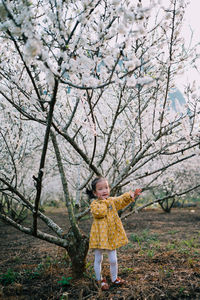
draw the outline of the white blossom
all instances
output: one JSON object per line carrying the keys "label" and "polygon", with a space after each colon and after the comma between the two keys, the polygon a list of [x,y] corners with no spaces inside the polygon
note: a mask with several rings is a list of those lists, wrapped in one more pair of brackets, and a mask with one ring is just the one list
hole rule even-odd
{"label": "white blossom", "polygon": [[29,58],[33,58],[41,53],[41,45],[40,41],[39,41],[36,39],[28,39],[25,45],[25,49],[24,51],[27,61]]}

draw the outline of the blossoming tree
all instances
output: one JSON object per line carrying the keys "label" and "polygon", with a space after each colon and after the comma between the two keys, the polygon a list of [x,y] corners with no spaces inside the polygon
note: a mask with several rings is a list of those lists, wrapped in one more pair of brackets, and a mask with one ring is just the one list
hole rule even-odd
{"label": "blossoming tree", "polygon": [[[199,146],[198,117],[199,106],[197,96],[194,100],[195,109],[190,107],[190,115],[187,107],[170,101],[170,93],[174,87],[176,75],[182,71],[184,62],[188,61],[188,56],[196,56],[184,48],[179,33],[185,9],[184,1],[172,0],[164,4],[159,1],[129,1],[111,0],[103,1],[95,0],[73,1],[51,0],[47,2],[35,0],[30,1],[0,1],[0,30],[1,50],[0,65],[1,125],[0,129],[1,161],[0,189],[2,196],[0,211],[1,218],[21,231],[66,248],[72,261],[72,267],[75,274],[82,274],[88,249],[88,238],[80,231],[74,209],[72,198],[79,204],[82,192],[93,176],[100,175],[108,177],[111,183],[112,193],[116,193],[125,186],[141,185],[144,190],[161,186],[163,178],[168,178],[170,168],[198,155],[195,147]],[[71,227],[65,236],[62,229],[39,210],[42,197],[51,189],[55,194],[59,194],[62,187]],[[19,207],[28,209],[33,217],[33,224],[29,229],[10,216],[3,205],[4,202],[13,203]],[[53,231],[55,235],[42,232],[38,229],[38,218],[44,221]]]}

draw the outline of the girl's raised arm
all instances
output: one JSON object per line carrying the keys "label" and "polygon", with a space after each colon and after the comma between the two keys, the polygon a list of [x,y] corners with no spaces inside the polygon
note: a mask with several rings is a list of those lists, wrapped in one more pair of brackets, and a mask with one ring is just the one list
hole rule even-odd
{"label": "girl's raised arm", "polygon": [[134,192],[132,191],[127,192],[118,197],[114,198],[114,203],[117,210],[119,210],[125,207],[130,203],[134,201],[135,201],[136,197],[138,197],[141,193],[142,190],[140,189],[136,189]]}

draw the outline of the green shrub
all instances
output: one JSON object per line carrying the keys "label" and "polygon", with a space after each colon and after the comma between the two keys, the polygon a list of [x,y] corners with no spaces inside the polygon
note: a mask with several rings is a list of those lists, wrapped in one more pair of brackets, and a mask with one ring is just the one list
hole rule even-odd
{"label": "green shrub", "polygon": [[72,277],[65,277],[63,275],[60,281],[58,281],[58,284],[62,285],[60,286],[65,286],[70,285],[70,280],[71,282]]}
{"label": "green shrub", "polygon": [[0,274],[0,283],[3,285],[8,285],[14,282],[18,279],[19,275],[19,274],[15,272],[11,269],[8,269],[6,273],[2,274]]}

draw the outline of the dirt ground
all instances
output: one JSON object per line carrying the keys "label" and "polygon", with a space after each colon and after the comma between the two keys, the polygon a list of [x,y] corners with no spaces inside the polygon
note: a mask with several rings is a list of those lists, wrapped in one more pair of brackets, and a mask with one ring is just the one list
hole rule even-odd
{"label": "dirt ground", "polygon": [[[72,279],[69,259],[64,249],[24,234],[1,222],[0,223],[0,300],[50,300],[113,299],[144,299],[200,299],[200,206],[190,209],[173,209],[169,215],[161,210],[144,210],[140,213],[129,216],[123,223],[130,243],[118,250],[119,276],[126,280],[126,285],[117,288],[111,285],[109,291],[103,292],[99,289],[94,279],[93,262],[93,252],[89,251],[87,259],[87,269],[82,279],[76,280]],[[56,208],[50,210],[47,214],[63,228],[67,220],[67,215],[65,209]],[[109,271],[109,266],[106,254],[105,253],[103,265],[103,273],[110,284]],[[88,235],[92,221],[91,217],[81,222],[80,226]],[[50,233],[44,224],[40,224],[40,228]]]}

